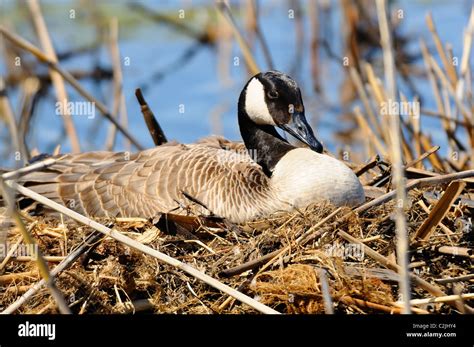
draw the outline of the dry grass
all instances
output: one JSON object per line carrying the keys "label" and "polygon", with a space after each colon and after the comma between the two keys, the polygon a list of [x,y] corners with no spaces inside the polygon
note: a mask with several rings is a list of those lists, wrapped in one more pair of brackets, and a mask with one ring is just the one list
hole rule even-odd
{"label": "dry grass", "polygon": [[[400,312],[395,302],[398,284],[396,273],[381,268],[378,263],[365,255],[362,260],[359,254],[340,254],[349,245],[335,233],[340,229],[365,242],[369,247],[387,257],[395,252],[395,226],[391,216],[393,210],[392,202],[372,208],[361,216],[354,215],[342,223],[329,222],[325,224],[326,230],[321,236],[294,248],[267,270],[261,273],[256,269],[228,278],[220,277],[221,281],[259,299],[263,303],[285,313],[324,313],[324,306],[319,280],[318,269],[325,268],[336,313]],[[164,313],[250,313],[255,311],[242,304],[231,302],[226,305],[227,296],[170,266],[159,264],[156,260],[106,237],[98,242],[75,263],[57,277],[57,285],[69,302],[72,310],[77,313],[128,313],[133,302],[138,309]],[[114,221],[114,227],[129,236],[199,269],[216,278],[224,270],[255,259],[292,243],[300,235],[335,209],[331,206],[319,204],[295,213],[277,215],[272,218],[245,224],[216,227],[201,226],[190,231],[178,226],[176,235],[169,235],[167,230],[160,230],[148,220]],[[469,231],[461,221],[470,220],[472,211],[460,202],[454,203],[442,223],[451,233],[440,227],[436,228],[429,239],[413,247],[410,257],[412,268],[420,277],[437,286],[437,280],[467,275],[472,272],[472,258],[438,252],[440,247],[447,245],[472,249],[472,224]],[[92,230],[71,220],[60,221],[46,216],[31,216],[26,219],[26,225],[46,256],[64,256],[77,247]],[[40,279],[33,261],[19,261],[13,256],[0,274],[0,310],[4,309]],[[413,235],[429,214],[417,202],[427,200],[422,197],[434,189],[427,189],[410,193],[411,206],[406,212],[409,235]],[[52,313],[58,311],[47,290],[43,289],[19,309],[21,313]],[[447,304],[436,303],[419,307],[438,313],[452,313],[456,310]],[[472,284],[472,279],[440,285],[445,293],[452,294],[454,285],[462,285],[467,292]],[[20,234],[13,224],[8,231],[8,242],[14,245]],[[415,299],[430,297],[424,290],[413,286],[412,295]],[[466,189],[466,194],[474,194],[473,189]],[[343,209],[338,216],[348,212]],[[57,265],[50,261],[50,267]]]}
{"label": "dry grass", "polygon": [[[410,273],[411,312],[445,314],[473,312],[468,302],[473,297],[474,211],[474,109],[472,101],[472,72],[469,64],[474,26],[473,11],[465,34],[460,67],[449,63],[450,52],[440,38],[431,15],[426,18],[432,42],[419,42],[424,65],[418,66],[400,58],[403,52],[402,38],[394,32],[395,60],[394,73],[409,80],[411,71],[422,70],[430,82],[437,109],[431,110],[419,104],[416,96],[409,100],[402,94],[394,96],[393,87],[384,89],[376,61],[362,61],[362,45],[347,38],[347,50],[351,64],[346,70],[352,97],[359,99],[351,116],[360,125],[346,134],[349,140],[360,139],[365,153],[352,153],[351,158],[359,163],[348,163],[358,174],[366,190],[370,207],[353,211],[320,204],[292,213],[285,213],[242,225],[192,216],[185,218],[168,215],[168,224],[138,219],[99,221],[150,247],[154,248],[199,270],[283,313],[324,313],[331,301],[335,313],[402,313],[402,304],[398,297],[401,283],[407,284],[397,273],[397,240],[394,213],[396,207],[403,208],[409,245],[408,260]],[[151,312],[207,314],[214,313],[257,313],[253,309],[172,266],[161,263],[154,258],[107,237],[84,249],[81,257],[56,276],[57,287],[63,294],[73,312],[78,314]],[[93,229],[66,218],[62,220],[36,212],[34,206],[21,211],[26,229],[34,237],[52,272],[60,261],[80,247]],[[12,253],[0,259],[0,311],[5,310],[41,279],[34,259]],[[405,204],[396,206],[397,201],[376,199],[392,189],[393,162],[401,162],[408,187],[418,179],[446,174],[467,173],[460,183],[447,178],[441,183],[421,184],[409,191]],[[40,61],[46,62],[89,101],[96,101],[72,75],[34,46],[3,26],[0,31],[10,43],[32,54]],[[390,100],[400,102],[410,101],[421,107],[418,115],[413,108],[399,117],[401,158],[394,158],[391,148],[387,116],[381,109]],[[47,288],[43,288],[18,308],[17,313],[57,313],[58,309]],[[21,230],[0,211],[0,240],[0,244],[24,249]],[[439,117],[449,150],[439,150],[439,144],[421,126],[423,116]],[[344,1],[342,5],[347,18],[371,17],[370,7],[358,9],[354,2]],[[366,30],[372,46],[380,48],[378,28],[368,21],[357,30]],[[134,140],[101,103],[97,103],[99,110],[134,143]],[[258,71],[249,48],[240,37],[239,41],[250,70]],[[321,288],[320,269],[325,269],[330,298]],[[11,123],[12,135],[16,147],[20,146],[21,138]],[[4,94],[0,104],[7,115],[9,100]],[[229,20],[235,36],[241,37],[234,22]],[[349,32],[355,33],[355,21],[347,21],[351,26]],[[238,271],[239,267],[249,263],[250,270]],[[349,244],[347,240],[353,240],[365,244]],[[235,275],[224,275],[232,268]],[[433,293],[437,296],[436,303],[431,300]],[[462,299],[451,295],[465,294]],[[363,158],[373,158],[363,164]],[[433,43],[436,50],[427,48]],[[224,9],[228,19],[231,13]]]}

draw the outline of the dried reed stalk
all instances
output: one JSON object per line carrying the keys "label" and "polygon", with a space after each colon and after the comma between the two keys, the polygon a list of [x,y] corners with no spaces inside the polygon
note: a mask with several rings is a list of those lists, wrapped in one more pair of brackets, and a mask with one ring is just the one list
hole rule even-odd
{"label": "dried reed stalk", "polygon": [[[123,77],[121,65],[120,54],[118,43],[119,26],[117,17],[113,17],[110,21],[109,26],[109,36],[108,40],[110,53],[113,69],[113,98],[112,115],[118,118],[119,114],[123,115],[122,119],[124,127],[126,127],[127,121],[127,116],[125,104],[125,99],[123,93]],[[106,147],[107,150],[111,151],[115,145],[116,139],[117,129],[115,126],[111,125],[108,132]]]}
{"label": "dried reed stalk", "polygon": [[466,247],[445,246],[443,246],[438,249],[440,253],[452,255],[456,256],[467,257],[473,259],[474,259],[474,249],[470,249]]}
{"label": "dried reed stalk", "polygon": [[356,88],[360,98],[369,117],[370,121],[378,134],[384,134],[379,119],[375,115],[375,113],[370,103],[367,92],[365,88],[360,75],[356,68],[350,66],[349,70],[351,78]]}
{"label": "dried reed stalk", "polygon": [[[56,64],[59,62],[49,34],[38,0],[28,0],[28,4],[35,28],[42,47],[48,59]],[[68,107],[61,107],[62,113],[63,111],[62,117],[67,135],[71,144],[71,149],[73,153],[80,153],[80,145],[76,130]],[[67,104],[69,99],[63,77],[56,71],[50,68],[49,71],[52,83],[56,92],[57,102]]]}
{"label": "dried reed stalk", "polygon": [[267,43],[259,24],[259,5],[258,1],[251,1],[249,5],[249,9],[251,9],[251,13],[253,17],[255,35],[260,43],[267,67],[268,70],[274,70],[274,65],[273,60]]}
{"label": "dried reed stalk", "polygon": [[[395,210],[397,241],[397,249],[398,263],[400,266],[400,294],[402,295],[405,305],[403,310],[406,315],[412,311],[409,302],[411,294],[408,254],[408,240],[404,208],[406,205],[406,195],[404,181],[404,176],[402,154],[402,145],[400,139],[400,127],[399,114],[390,114],[390,129],[392,169],[393,182],[395,183],[397,202]],[[380,31],[385,73],[385,77],[388,94],[388,98],[387,102],[396,102],[396,95],[397,95],[394,57],[393,53],[391,35],[387,18],[386,4],[386,0],[377,0],[376,2]]]}
{"label": "dried reed stalk", "polygon": [[[421,206],[424,211],[428,214],[429,214],[431,213],[430,209],[426,205],[423,200],[420,200],[416,203],[420,206]],[[452,235],[453,233],[452,231],[441,222],[438,224],[446,235]]]}
{"label": "dried reed stalk", "polygon": [[403,311],[397,307],[391,307],[384,305],[371,302],[355,298],[346,295],[339,298],[339,302],[340,301],[347,305],[355,305],[360,307],[367,308],[392,314],[399,314],[403,313]]}
{"label": "dried reed stalk", "polygon": [[444,67],[448,74],[451,84],[455,86],[457,79],[457,75],[453,65],[448,58],[438,34],[431,14],[430,12],[426,17],[427,25],[433,37],[434,42],[439,55],[443,63]]}
{"label": "dried reed stalk", "polygon": [[153,141],[156,146],[166,143],[168,141],[165,134],[157,120],[152,111],[149,107],[144,97],[140,88],[135,90],[135,94],[139,104],[146,124]]}
{"label": "dried reed stalk", "polygon": [[367,136],[371,143],[374,144],[379,154],[380,154],[384,157],[385,157],[387,156],[387,152],[385,147],[380,140],[376,134],[372,129],[365,118],[360,109],[357,105],[355,108],[354,106],[354,113],[356,117],[356,120],[359,125],[359,126],[364,132],[365,136]]}
{"label": "dried reed stalk", "polygon": [[4,120],[7,124],[9,131],[14,152],[20,153],[22,157],[24,162],[27,160],[28,156],[24,154],[24,149],[21,145],[18,126],[17,125],[16,119],[12,109],[11,104],[8,97],[6,93],[5,84],[2,76],[0,76],[0,110],[2,111],[2,115],[0,118],[4,118]]}
{"label": "dried reed stalk", "polygon": [[[412,299],[410,302],[411,305],[424,305],[434,303],[442,303],[453,302],[460,299],[465,300],[473,300],[474,298],[474,293],[470,293],[466,294],[456,295],[451,295],[439,297],[432,298],[418,299]],[[396,305],[400,305],[399,301],[394,303]]]}
{"label": "dried reed stalk", "polygon": [[460,181],[452,181],[449,185],[441,198],[431,211],[428,217],[424,221],[423,223],[414,234],[414,240],[420,239],[423,240],[427,240],[431,234],[433,232],[449,211],[451,207],[454,202],[459,196],[463,190],[466,185],[466,182]]}
{"label": "dried reed stalk", "polygon": [[8,172],[1,175],[2,180],[9,180],[14,179],[20,176],[33,171],[40,170],[49,166],[55,163],[62,158],[49,158],[44,160],[43,160],[30,165],[24,167],[17,170]]}
{"label": "dried reed stalk", "polygon": [[244,57],[244,59],[251,74],[254,75],[260,72],[260,70],[252,53],[248,45],[239,30],[236,22],[233,17],[229,6],[226,0],[216,0],[216,6],[220,15],[221,15],[225,18],[232,30]]}
{"label": "dried reed stalk", "polygon": [[319,272],[319,278],[321,287],[321,291],[323,299],[325,312],[327,314],[334,314],[333,303],[331,298],[329,285],[325,269],[320,269]]}

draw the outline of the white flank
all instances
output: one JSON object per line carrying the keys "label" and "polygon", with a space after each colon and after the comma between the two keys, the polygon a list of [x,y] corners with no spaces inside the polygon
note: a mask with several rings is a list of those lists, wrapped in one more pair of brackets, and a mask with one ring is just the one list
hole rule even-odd
{"label": "white flank", "polygon": [[312,203],[323,201],[328,201],[337,206],[345,205],[350,206],[356,205],[364,202],[364,190],[359,180],[349,167],[342,162],[332,157],[302,148],[298,148],[288,152],[276,165],[272,175],[272,185],[279,197],[284,201],[293,205],[297,208],[304,207]]}

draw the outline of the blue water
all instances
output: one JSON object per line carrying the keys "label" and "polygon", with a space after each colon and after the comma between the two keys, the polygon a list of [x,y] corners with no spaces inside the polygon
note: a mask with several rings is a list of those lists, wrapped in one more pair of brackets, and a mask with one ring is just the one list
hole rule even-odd
{"label": "blue water", "polygon": [[[135,87],[145,87],[144,95],[169,138],[184,142],[191,142],[216,132],[232,140],[240,140],[236,117],[236,103],[241,88],[248,78],[242,57],[240,66],[234,66],[229,62],[232,84],[226,85],[219,81],[217,70],[218,61],[215,50],[204,46],[186,65],[175,70],[156,82],[150,78],[154,73],[172,65],[194,41],[127,9],[124,1],[106,1],[107,11],[103,12],[104,17],[119,13],[120,23],[119,43],[121,56],[130,58],[130,66],[122,66],[124,83],[123,87],[128,113],[129,129],[143,146],[150,148],[153,144],[143,120],[134,95]],[[343,79],[341,64],[322,56],[321,79],[324,92],[324,100],[313,92],[311,86],[309,44],[309,20],[304,12],[305,41],[300,73],[295,77],[299,82],[303,91],[307,114],[318,135],[329,149],[336,150],[340,145],[332,134],[351,125],[341,122],[339,115],[345,110],[340,106],[339,89]],[[441,39],[452,44],[455,56],[462,57],[462,33],[467,23],[471,1],[393,1],[393,7],[405,10],[401,32],[414,39],[409,48],[414,52],[419,52],[418,38],[424,38],[430,47],[434,47],[424,18],[428,10],[432,12]],[[85,18],[78,1],[50,1],[43,4],[43,11],[57,51],[63,51],[93,42],[96,36],[95,29]],[[293,20],[288,18],[289,1],[261,1],[261,25],[277,70],[288,72],[292,65],[296,46]],[[30,148],[36,147],[41,152],[50,152],[59,142],[62,146],[62,152],[68,152],[70,148],[68,141],[61,137],[62,129],[60,118],[54,112],[55,97],[52,88],[47,98],[43,98],[37,106],[33,130],[28,139]],[[77,116],[73,119],[84,151],[103,149],[109,124],[106,120],[101,120],[97,110],[96,119]],[[20,11],[14,1],[0,0],[2,4],[0,20],[37,45],[26,11]],[[64,62],[65,69],[90,69],[98,60],[102,66],[110,66],[110,58],[107,48],[102,48],[96,55],[82,55]],[[179,9],[213,3],[202,1],[150,1],[141,2],[152,9],[177,14]],[[104,82],[98,86],[90,81],[82,80],[83,86],[112,109],[112,83]],[[333,12],[329,27],[334,36],[332,49],[341,57],[340,14],[338,10]],[[445,136],[437,120],[424,117],[422,125],[431,132],[435,143],[445,144]],[[422,94],[424,102],[423,108],[436,109],[429,82],[417,78],[417,88]],[[18,113],[19,95],[18,90],[9,90],[14,111]],[[259,65],[265,70],[265,63],[260,47],[257,43],[256,55]],[[68,90],[71,101],[82,101],[81,97],[70,86]],[[126,149],[123,137],[119,136],[115,150]],[[71,20],[68,15],[70,8],[76,9],[76,20]],[[240,50],[235,44],[232,55],[240,56]],[[4,60],[0,60],[0,73],[5,74]],[[10,162],[10,158],[2,158],[0,166]],[[180,105],[184,105],[185,113],[179,113]],[[0,136],[6,136],[6,129],[1,129]],[[417,64],[422,67],[423,61],[419,60]],[[243,18],[237,17],[241,26]],[[334,1],[337,10],[339,1]]]}

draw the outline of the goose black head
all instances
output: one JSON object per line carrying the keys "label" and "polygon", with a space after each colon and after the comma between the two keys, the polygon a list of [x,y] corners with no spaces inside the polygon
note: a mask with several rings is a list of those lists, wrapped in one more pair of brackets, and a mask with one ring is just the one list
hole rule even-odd
{"label": "goose black head", "polygon": [[244,108],[249,118],[255,123],[261,125],[277,126],[300,141],[306,144],[313,150],[320,153],[323,151],[323,146],[316,138],[312,130],[305,117],[304,107],[300,90],[296,82],[289,76],[283,73],[276,71],[270,71],[257,74],[249,81],[245,89],[245,103]]}

